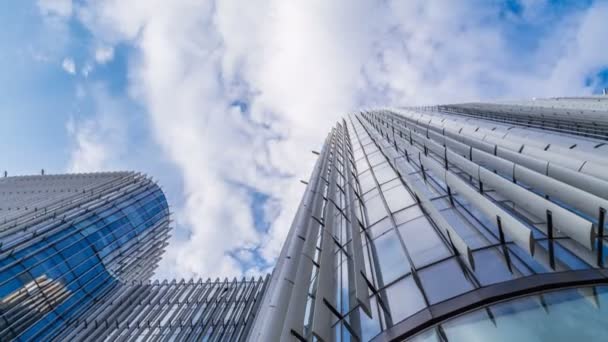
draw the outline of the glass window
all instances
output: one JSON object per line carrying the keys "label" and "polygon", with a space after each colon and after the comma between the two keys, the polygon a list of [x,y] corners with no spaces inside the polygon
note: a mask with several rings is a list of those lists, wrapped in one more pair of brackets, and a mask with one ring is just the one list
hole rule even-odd
{"label": "glass window", "polygon": [[389,163],[386,163],[381,165],[374,168],[374,173],[377,179],[379,184],[382,184],[394,179],[398,176],[397,175],[393,170]]}
{"label": "glass window", "polygon": [[[488,245],[489,243],[487,238],[479,232],[478,227],[471,224],[457,212],[455,208],[449,208],[440,212],[446,220],[456,231],[461,238],[473,249],[483,247]],[[499,241],[497,239],[493,239],[495,243]],[[479,229],[483,229],[481,226]]]}
{"label": "glass window", "polygon": [[424,290],[430,303],[434,304],[472,290],[473,288],[472,284],[466,279],[460,266],[454,258],[452,258],[438,263],[422,270],[417,273],[419,276]]}
{"label": "glass window", "polygon": [[424,216],[406,223],[397,228],[402,236],[409,253],[416,267],[421,267],[430,263],[445,258],[451,254],[426,217]]}
{"label": "glass window", "polygon": [[384,195],[390,210],[394,213],[395,212],[402,209],[415,203],[414,198],[406,190],[403,186],[396,186],[384,192]]}
{"label": "glass window", "polygon": [[379,268],[379,273],[378,278],[382,286],[391,282],[410,271],[410,266],[408,260],[396,234],[395,231],[390,231],[373,241],[374,250]]}
{"label": "glass window", "polygon": [[375,187],[376,185],[371,172],[368,171],[363,174],[359,177],[359,181],[362,193],[364,194]]}
{"label": "glass window", "polygon": [[475,275],[483,286],[509,280],[516,277],[511,273],[507,267],[504,256],[496,247],[482,250],[474,252],[474,258],[476,267],[475,270]]}
{"label": "glass window", "polygon": [[383,293],[386,298],[384,302],[388,308],[393,324],[395,324],[412,315],[426,307],[424,300],[415,282],[411,276],[408,276],[383,291]]}
{"label": "glass window", "polygon": [[385,217],[385,218],[379,221],[372,226],[368,229],[368,232],[371,238],[374,239],[380,236],[393,227],[392,221],[387,217]]}
{"label": "glass window", "polygon": [[367,210],[368,225],[371,225],[383,218],[387,216],[386,210],[383,202],[381,196],[377,196],[370,198],[365,202],[365,206]]}
{"label": "glass window", "polygon": [[[441,325],[449,342],[457,341],[500,341],[603,341],[608,340],[608,309],[606,305],[597,305],[593,303],[607,304],[608,296],[605,287],[561,290],[499,303],[455,318]],[[493,319],[489,317],[488,310],[492,313]]]}
{"label": "glass window", "polygon": [[372,166],[372,167],[386,161],[386,159],[383,154],[379,152],[376,152],[371,155],[368,156],[370,166],[371,164]]}
{"label": "glass window", "polygon": [[441,341],[438,336],[435,329],[429,329],[419,334],[418,334],[411,338],[406,341],[410,342],[439,342]]}
{"label": "glass window", "polygon": [[418,205],[416,205],[404,209],[394,214],[394,217],[397,225],[407,222],[411,220],[419,217],[423,215],[422,211]]}

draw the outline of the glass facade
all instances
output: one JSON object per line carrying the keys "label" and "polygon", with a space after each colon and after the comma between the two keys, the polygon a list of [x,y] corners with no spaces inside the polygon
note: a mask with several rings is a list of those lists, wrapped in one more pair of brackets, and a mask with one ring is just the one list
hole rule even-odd
{"label": "glass facade", "polygon": [[150,281],[169,237],[169,210],[161,189],[144,175],[128,172],[0,178],[0,340],[153,341],[420,341],[605,340],[608,336],[606,312],[606,212],[608,204],[608,96],[371,110],[347,115],[328,133],[271,276],[248,279]]}
{"label": "glass facade", "polygon": [[148,178],[132,172],[70,175],[7,177],[0,180],[1,218],[0,233],[0,341],[99,340],[114,341],[118,339],[136,340],[165,339],[196,340],[223,337],[244,339],[256,301],[264,289],[265,279],[234,281],[149,282],[169,238],[169,212],[167,202],[160,188]]}
{"label": "glass facade", "polygon": [[[608,205],[608,148],[604,142],[608,125],[608,98],[554,99],[512,103],[478,104],[374,110],[351,114],[337,124],[327,137],[279,259],[251,336],[251,340],[399,341],[417,336],[414,340],[512,340],[519,333],[510,332],[518,324],[516,315],[508,319],[509,306],[521,303],[487,305],[511,297],[572,285],[606,283],[605,213]],[[595,321],[594,334],[604,330],[608,321],[598,310],[585,312]],[[469,329],[459,321],[493,325],[494,330],[462,335]],[[568,307],[555,304],[555,314],[542,318],[560,320]],[[489,320],[461,314],[478,307],[477,315],[487,313]],[[522,323],[522,336],[535,325]],[[525,300],[533,301],[546,296],[542,294]],[[546,295],[559,297],[573,291]],[[540,332],[538,340],[551,336]]]}
{"label": "glass facade", "polygon": [[413,342],[429,342],[452,341],[456,342],[495,341],[603,341],[608,339],[608,330],[605,325],[607,315],[608,295],[606,286],[574,288],[548,292],[502,302],[487,306],[451,319],[425,331],[407,340]]}

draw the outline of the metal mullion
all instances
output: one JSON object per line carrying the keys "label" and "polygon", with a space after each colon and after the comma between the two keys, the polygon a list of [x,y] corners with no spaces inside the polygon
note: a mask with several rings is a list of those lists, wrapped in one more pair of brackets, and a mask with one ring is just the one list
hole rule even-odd
{"label": "metal mullion", "polygon": [[[73,246],[75,244],[84,240],[89,245],[95,250],[94,243],[90,243],[86,236],[82,232],[80,229],[75,229],[74,231],[57,241],[53,242],[50,246],[54,246],[58,243],[78,234],[81,234],[82,236],[79,240],[75,241],[65,248]],[[72,222],[66,222],[61,225],[53,229],[59,232],[65,229],[70,226],[76,224]],[[44,262],[48,260],[53,256],[61,252],[62,251],[57,251],[57,252],[49,256],[43,260],[31,266],[28,270],[39,265]],[[25,257],[30,257],[48,248],[48,246],[42,246],[29,254]],[[6,265],[3,269],[5,269],[17,263],[19,261],[15,261],[14,263]],[[96,214],[99,215],[99,213],[93,213],[82,220],[81,222]],[[104,219],[103,217],[98,218],[100,219],[90,224],[94,224]],[[107,225],[96,229],[98,231],[106,227]],[[111,213],[110,215],[114,214],[118,211],[122,211],[119,209]],[[48,237],[48,233],[43,237],[43,241]],[[25,270],[20,273],[15,276],[22,274]],[[123,213],[124,217],[128,216]],[[97,251],[94,252],[97,254]]]}
{"label": "metal mullion", "polygon": [[[498,238],[495,233],[484,225],[476,216],[472,214],[455,198],[453,200],[457,203],[472,217],[480,224],[482,225],[482,227],[498,240]],[[533,273],[534,273],[531,269],[529,265],[525,262],[517,255],[514,256],[520,261],[523,266],[524,264],[526,268]],[[474,276],[472,272],[470,272],[469,277],[470,275],[470,279],[475,281],[475,283],[479,283],[476,277]],[[445,192],[446,190],[440,185],[431,177],[431,180],[436,183],[439,189],[440,189]],[[424,166],[420,165],[419,167],[420,169]],[[416,148],[420,151],[419,147]],[[415,162],[413,165],[417,166],[416,165]],[[455,206],[457,209],[458,210],[457,206]],[[488,196],[483,196],[486,197]]]}
{"label": "metal mullion", "polygon": [[64,335],[62,338],[61,335],[55,337],[64,340],[72,339],[69,337],[78,336],[83,329],[85,329],[101,315],[103,315],[105,311],[116,309],[120,306],[124,298],[132,295],[136,291],[137,287],[135,286],[124,286],[120,284],[117,284],[108,295],[101,297],[100,301],[96,302],[92,308],[88,309],[86,316],[82,320],[78,318],[75,319],[71,318],[68,325],[73,326],[73,330],[71,331],[71,335]]}
{"label": "metal mullion", "polygon": [[240,326],[240,323],[238,321],[241,315],[241,311],[245,309],[250,290],[255,287],[255,280],[252,278],[250,283],[244,279],[237,285],[243,288],[242,292],[238,298],[235,298],[234,303],[235,306],[231,314],[228,318],[228,326],[232,326],[235,327],[226,338],[230,340],[234,340],[232,335],[237,331],[236,327]]}
{"label": "metal mullion", "polygon": [[[89,242],[83,234],[81,239],[72,243],[61,250],[56,249],[56,252],[48,256],[43,260],[25,269],[21,272],[15,276],[27,273],[34,267],[38,266],[43,263],[50,259],[54,256],[59,255],[62,259],[63,263],[70,268],[69,272],[72,272],[75,279],[70,282],[78,281],[80,277],[87,273],[78,276],[74,273],[73,273],[73,269],[94,257],[99,258],[99,263],[103,264],[102,260],[95,251],[92,256],[90,256],[82,261],[74,267],[69,266],[68,260],[74,257],[75,255],[70,256],[66,258],[62,253],[65,249],[71,247],[80,242],[84,240],[89,246],[93,247],[93,243]],[[76,229],[74,233],[66,236],[60,241],[62,241],[79,233],[82,233]],[[56,279],[60,279],[64,277],[67,273],[62,273],[64,274]],[[51,246],[55,246],[59,241],[55,241]],[[60,266],[56,265],[52,268]],[[33,278],[30,274],[30,278],[34,279]],[[48,245],[46,248],[48,249]]]}
{"label": "metal mullion", "polygon": [[182,329],[176,338],[176,341],[180,341],[185,340],[185,336],[189,335],[194,329],[194,324],[192,324],[192,319],[198,310],[200,310],[199,303],[205,303],[205,299],[208,294],[213,288],[214,284],[209,280],[206,282],[200,282],[200,281],[196,283],[198,289],[192,298],[195,299],[203,299],[200,302],[196,300],[190,301],[189,299],[187,302],[188,306],[191,306],[191,310],[187,311],[180,321],[180,325],[186,329]]}
{"label": "metal mullion", "polygon": [[[241,330],[240,337],[239,341],[244,341],[247,339],[254,324],[255,319],[259,316],[259,310],[262,304],[262,300],[265,293],[268,289],[269,284],[271,280],[270,275],[266,275],[265,278],[257,278],[256,285],[248,300],[247,304],[244,309],[242,317],[244,317],[243,322],[243,329]],[[255,317],[253,319],[249,319],[249,315],[253,315]]]}
{"label": "metal mullion", "polygon": [[[179,305],[185,307],[182,309],[180,309],[175,312],[174,317],[170,317],[170,325],[174,320],[178,326],[182,326],[182,319],[185,314],[189,311],[189,302],[187,301],[188,297],[195,293],[197,289],[196,283],[194,283],[191,279],[188,283],[183,282],[184,291],[177,298]],[[183,294],[187,294],[181,302],[179,299]]]}
{"label": "metal mullion", "polygon": [[[464,210],[480,224],[481,224],[483,228],[497,240],[498,240],[498,236],[490,229],[485,226],[476,215],[474,215],[460,203],[460,201],[453,197],[453,201],[459,205],[459,206],[455,206],[456,210],[458,210],[460,205],[460,207]],[[438,188],[445,192],[447,191],[431,177],[431,180],[437,184]],[[529,266],[518,256],[516,254],[516,258],[521,261],[522,264],[526,266],[529,270],[531,270]],[[483,196],[492,202],[494,202],[491,198],[486,195]],[[423,167],[421,165],[419,168]],[[499,206],[502,207],[502,205]]]}
{"label": "metal mullion", "polygon": [[[324,225],[321,229],[322,240],[321,241],[321,253],[319,261],[320,266],[317,278],[317,285],[315,297],[315,302],[312,320],[312,334],[322,341],[330,341],[332,335],[330,324],[332,313],[327,306],[329,302],[335,308],[334,282],[333,274],[334,266],[333,260],[334,256],[333,252],[334,246],[333,234],[335,218],[334,215],[335,207],[327,200],[324,214]],[[333,150],[330,175],[330,181],[327,195],[328,199],[332,200],[336,193],[337,155],[335,152],[337,141],[335,132],[332,139],[332,150]]]}
{"label": "metal mullion", "polygon": [[[139,317],[141,315],[147,312],[143,309],[150,305],[150,300],[156,297],[159,293],[158,284],[154,283],[148,285],[142,286],[133,299],[130,299],[121,303],[120,306],[101,319],[107,325],[112,324],[109,322],[116,322],[116,330],[120,329],[117,325],[119,321],[124,321],[130,324],[139,325],[141,320],[133,321],[133,318]],[[142,306],[142,310],[136,313],[132,309],[137,306]],[[118,310],[121,306],[124,310]],[[112,306],[108,308],[112,311]],[[99,333],[95,334],[99,336]]]}
{"label": "metal mullion", "polygon": [[[355,297],[364,312],[371,318],[371,313],[369,297],[366,283],[362,276],[365,272],[363,252],[363,247],[359,230],[359,223],[355,211],[356,209],[353,202],[357,200],[354,196],[354,192],[351,183],[354,182],[351,171],[351,164],[348,159],[345,164],[345,173],[347,176],[345,188],[347,189],[346,196],[346,201],[348,208],[347,213],[350,217],[349,224],[351,232],[352,258],[348,259],[355,273],[349,272],[349,278],[352,278],[355,288]],[[347,125],[345,120],[343,120],[346,138],[342,144],[350,144],[350,136]],[[355,168],[356,173],[356,165]]]}
{"label": "metal mullion", "polygon": [[[186,336],[183,339],[187,341],[191,340],[191,335],[195,333],[200,322],[206,314],[210,307],[213,303],[215,299],[220,293],[225,283],[217,281],[211,282],[207,282],[209,285],[209,290],[205,292],[204,297],[200,298],[199,305],[195,307],[195,310],[193,310],[190,319],[190,327],[192,327],[191,331],[187,332]],[[201,330],[203,328],[201,325]],[[211,297],[209,296],[211,293]]]}
{"label": "metal mullion", "polygon": [[[153,331],[155,327],[151,324],[149,319],[147,319],[156,308],[159,299],[166,295],[166,291],[163,287],[169,284],[165,282],[162,283],[156,283],[149,285],[151,288],[146,296],[139,301],[139,303],[142,307],[140,312],[136,313],[131,310],[131,312],[127,312],[127,316],[123,316],[126,323],[127,321],[127,333],[118,340],[116,341],[123,341],[127,339],[131,331],[143,327],[151,328],[148,334]],[[118,325],[118,319],[120,316],[116,318],[117,326],[117,330],[125,330],[123,326],[122,328]],[[136,322],[133,322],[134,318],[138,318]],[[129,326],[131,322],[133,323],[133,326]],[[134,308],[130,304],[130,309]]]}
{"label": "metal mullion", "polygon": [[[81,335],[89,330],[93,329],[95,328],[91,326],[97,325],[96,321],[100,315],[104,314],[104,311],[107,311],[108,307],[103,301],[101,306],[98,301],[92,307],[86,310],[93,310],[86,316],[88,317],[82,319],[82,320],[78,318],[69,320],[68,325],[75,325],[75,329],[70,331],[65,330],[60,333],[57,338],[63,335],[63,340],[67,340]],[[109,295],[114,297],[123,293],[121,290],[120,285],[116,285],[111,289],[107,291],[115,291]]]}
{"label": "metal mullion", "polygon": [[[44,221],[51,217],[55,217],[62,212],[57,211],[62,208],[64,213],[75,208],[78,208],[88,201],[93,201],[100,198],[93,197],[92,193],[87,194],[86,192],[77,194],[81,197],[76,203],[72,203],[72,201],[66,205],[65,203],[61,203],[56,204],[56,209],[52,209],[52,212],[48,212],[48,208],[45,208],[45,214],[31,218],[26,221],[20,223],[18,228],[16,223],[11,227],[4,229],[0,226],[0,235],[6,235],[9,229],[14,230],[24,229],[28,227]],[[130,181],[124,177],[122,178],[116,179],[103,184],[102,193],[110,193],[114,191],[124,183],[128,184]],[[29,222],[38,219],[36,222]],[[26,227],[20,227],[24,225]]]}
{"label": "metal mullion", "polygon": [[[215,311],[218,307],[217,303],[221,300],[221,295],[226,291],[222,290],[227,287],[229,283],[227,279],[224,280],[226,281],[216,284],[218,287],[213,296],[213,297],[209,299],[207,306],[203,310],[203,311],[195,323],[192,324],[194,328],[202,322],[201,329],[197,334],[196,331],[197,329],[193,328],[193,329],[187,337],[187,340],[195,340],[199,339],[201,335],[203,335],[209,326],[209,319],[205,320],[206,316],[210,313],[211,317]],[[215,306],[211,305],[215,303]],[[196,334],[193,337],[192,334]]]}
{"label": "metal mullion", "polygon": [[[414,263],[405,244],[401,235],[397,233],[397,237],[409,263],[411,272],[412,275],[424,301],[426,307],[430,306],[430,302],[426,293],[426,292],[419,282],[418,277]],[[376,185],[376,187],[379,191],[379,195],[383,203],[385,209],[395,231],[396,232],[397,225],[393,215],[387,203],[383,192],[377,179],[374,171],[371,166],[367,153],[364,153],[367,163],[370,169],[370,171]],[[360,122],[366,134],[371,138],[368,131],[362,123]],[[377,143],[373,138],[372,141],[380,151],[380,148]],[[357,134],[357,139],[361,140],[360,139],[359,134]],[[389,305],[388,301],[385,301],[387,306]],[[375,246],[370,246],[374,249],[375,249]],[[367,245],[374,245],[371,243]],[[392,321],[389,325],[392,325]],[[360,120],[359,118],[356,119]]]}
{"label": "metal mullion", "polygon": [[230,293],[220,299],[224,305],[218,305],[212,313],[208,322],[211,324],[207,324],[201,335],[197,339],[206,334],[209,326],[216,327],[212,332],[210,338],[213,339],[222,335],[225,329],[220,330],[220,334],[218,336],[217,331],[218,331],[217,327],[223,327],[224,325],[223,319],[222,315],[229,309],[236,295],[238,288],[237,289],[238,283],[236,277],[231,284]]}
{"label": "metal mullion", "polygon": [[326,184],[321,178],[326,171],[331,147],[329,137],[328,137],[325,142],[322,152],[311,178],[309,189],[304,199],[307,206],[302,214],[303,218],[298,232],[306,235],[298,235],[293,243],[298,243],[298,247],[296,253],[298,257],[297,264],[294,265],[295,271],[291,292],[287,302],[287,306],[282,325],[275,327],[273,331],[260,339],[290,339],[292,329],[301,334],[301,330],[304,324],[305,306],[307,298],[307,289],[309,285],[309,280],[313,265],[311,259],[316,245],[317,235],[320,225],[320,223],[311,218],[320,216],[322,211],[323,199],[323,194]]}
{"label": "metal mullion", "polygon": [[168,282],[163,284],[162,295],[157,298],[152,302],[153,308],[146,317],[146,319],[149,323],[150,326],[160,326],[160,318],[163,313],[163,309],[168,302],[173,296],[173,291],[177,288],[177,284],[174,279],[171,283]]}
{"label": "metal mullion", "polygon": [[[175,289],[174,288],[175,293],[168,301],[172,308],[177,306],[176,310],[169,316],[167,321],[169,326],[172,326],[175,318],[182,310],[181,305],[182,303],[179,302],[179,298],[188,290],[188,286],[182,278],[182,281],[178,283]],[[162,317],[164,318],[159,319],[159,322],[165,319],[166,315]],[[166,304],[164,307],[167,308]]]}
{"label": "metal mullion", "polygon": [[[416,191],[411,186],[401,173],[393,163],[392,159],[386,154],[390,151],[386,151],[385,148],[381,148],[381,152],[389,162],[394,171],[398,174],[402,184],[412,196],[418,196],[419,201],[414,205],[418,205],[431,224],[435,231],[447,247],[454,252],[464,254],[465,260],[468,266],[474,269],[474,263],[471,251],[465,241],[460,238],[458,234],[450,234],[450,231],[454,232],[450,227],[446,235],[442,230],[438,224],[442,222],[435,222],[436,218],[445,221],[441,223],[447,227],[451,225],[441,217],[443,216],[434,217],[433,212],[428,210],[435,210],[435,215],[441,215],[438,210],[434,208],[432,202],[423,194],[418,195]],[[461,244],[465,244],[466,250],[460,253],[452,241],[452,235],[461,239]],[[467,270],[467,275],[471,277],[479,285],[471,270]],[[388,148],[395,148],[389,141]],[[444,190],[438,183],[437,185],[439,189]],[[392,139],[396,139],[395,135]],[[396,153],[398,155],[398,149]]]}

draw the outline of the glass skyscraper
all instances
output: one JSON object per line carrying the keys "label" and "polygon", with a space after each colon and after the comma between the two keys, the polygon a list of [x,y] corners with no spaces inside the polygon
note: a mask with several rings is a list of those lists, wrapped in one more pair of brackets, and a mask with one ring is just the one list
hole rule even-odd
{"label": "glass skyscraper", "polygon": [[333,128],[326,140],[275,269],[250,336],[251,341],[571,341],[608,340],[608,273],[606,269],[605,223],[608,204],[608,97],[542,99],[517,102],[485,103],[372,110],[349,114]]}
{"label": "glass skyscraper", "polygon": [[0,340],[30,341],[69,340],[82,341],[536,341],[608,340],[608,279],[605,223],[608,206],[608,96],[365,110],[347,115],[328,134],[315,166],[272,275],[255,279],[150,280],[169,238],[169,210],[161,189],[144,175],[128,172],[0,178]]}
{"label": "glass skyscraper", "polygon": [[186,340],[193,341],[209,339],[243,340],[248,331],[257,299],[264,289],[265,279],[176,281],[150,281],[169,238],[169,210],[164,194],[156,184],[141,174],[130,172],[8,177],[0,178],[0,341],[30,341],[71,340],[83,341],[156,340]]}

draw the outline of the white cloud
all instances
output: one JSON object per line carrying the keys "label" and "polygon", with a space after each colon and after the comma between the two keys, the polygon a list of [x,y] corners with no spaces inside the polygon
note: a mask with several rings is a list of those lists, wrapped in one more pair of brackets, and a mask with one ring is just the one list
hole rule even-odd
{"label": "white cloud", "polygon": [[104,64],[112,60],[114,56],[114,48],[110,46],[100,46],[102,47],[98,47],[95,51],[95,60],[100,64]]}
{"label": "white cloud", "polygon": [[[164,273],[176,275],[233,275],[241,273],[240,265],[227,254],[245,248],[257,247],[269,262],[277,255],[303,190],[298,178],[307,178],[314,159],[309,149],[318,148],[331,125],[344,114],[361,106],[383,106],[449,102],[500,97],[505,98],[589,93],[583,77],[608,62],[608,50],[597,48],[607,38],[602,33],[602,20],[608,13],[607,5],[598,5],[586,12],[575,11],[553,24],[553,29],[529,46],[510,40],[512,27],[538,16],[541,1],[527,1],[524,15],[511,14],[501,19],[499,6],[493,2],[363,1],[268,1],[264,2],[220,1],[214,4],[200,1],[116,1],[89,2],[78,15],[100,40],[114,44],[121,41],[131,42],[138,50],[130,62],[131,93],[148,111],[154,135],[166,154],[179,169],[184,181],[185,206],[176,210],[190,232],[189,239],[174,239],[164,262]],[[282,205],[279,213],[275,203],[267,212],[272,224],[269,233],[256,231],[251,210],[252,198],[246,190],[236,184],[245,184],[269,195]],[[234,100],[247,101],[248,111],[242,114]]]}
{"label": "white cloud", "polygon": [[67,17],[71,16],[73,10],[72,1],[70,0],[38,0],[37,4],[42,13],[46,15],[54,15],[62,17]]}
{"label": "white cloud", "polygon": [[76,72],[76,66],[74,60],[71,58],[70,58],[67,57],[63,59],[62,64],[62,68],[68,73],[74,75]]}
{"label": "white cloud", "polygon": [[85,97],[85,93],[91,96],[92,103],[91,112],[84,115],[71,117],[65,126],[72,141],[72,146],[70,160],[68,168],[68,172],[91,172],[109,170],[113,170],[118,164],[117,160],[126,152],[127,140],[127,122],[124,118],[125,112],[120,101],[112,98],[102,86],[94,85],[86,90],[79,84],[77,91],[79,98]]}

